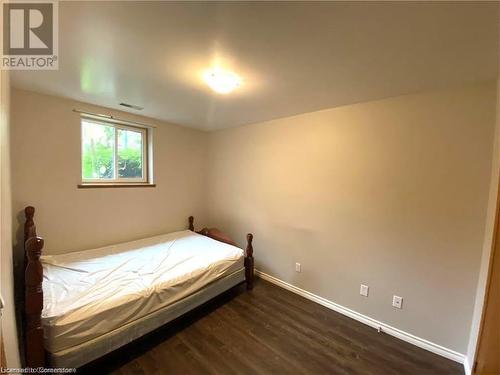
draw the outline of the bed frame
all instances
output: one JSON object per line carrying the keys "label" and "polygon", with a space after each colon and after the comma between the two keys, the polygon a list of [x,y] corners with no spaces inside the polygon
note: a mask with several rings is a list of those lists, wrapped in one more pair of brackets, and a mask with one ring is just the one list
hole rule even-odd
{"label": "bed frame", "polygon": [[[26,367],[42,367],[47,365],[46,355],[44,347],[43,329],[41,316],[43,307],[43,292],[42,288],[43,276],[43,269],[40,258],[44,244],[44,241],[42,237],[37,236],[34,219],[35,207],[29,206],[25,208],[24,240],[25,256],[25,304],[24,315]],[[253,236],[250,232],[247,236],[247,244],[244,261],[245,273],[245,282],[248,290],[253,289],[254,275],[254,265],[252,241],[253,241]],[[216,240],[222,242],[237,246],[235,242],[226,234],[215,228],[205,228],[196,232]],[[194,232],[194,216],[189,216],[189,229]]]}

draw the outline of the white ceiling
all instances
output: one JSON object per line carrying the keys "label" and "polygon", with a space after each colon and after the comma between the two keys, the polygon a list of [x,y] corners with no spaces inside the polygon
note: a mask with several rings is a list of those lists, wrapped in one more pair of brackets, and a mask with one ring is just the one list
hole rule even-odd
{"label": "white ceiling", "polygon": [[[60,2],[59,71],[12,72],[14,86],[120,109],[118,103],[125,102],[145,107],[143,111],[129,111],[183,125],[210,130],[251,123],[348,104],[425,90],[465,84],[495,78],[497,74],[498,3],[424,2],[349,2],[286,3],[266,2],[253,3],[81,2]],[[201,79],[201,73],[215,64],[233,70],[243,78],[244,84],[230,95],[214,94]]]}

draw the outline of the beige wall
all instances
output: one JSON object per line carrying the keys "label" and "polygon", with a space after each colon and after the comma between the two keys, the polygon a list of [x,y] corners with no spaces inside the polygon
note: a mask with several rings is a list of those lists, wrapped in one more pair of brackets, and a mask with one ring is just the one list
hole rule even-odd
{"label": "beige wall", "polygon": [[[124,113],[47,95],[14,89],[12,93],[12,161],[13,205],[15,237],[19,243],[23,207],[33,205],[37,210],[35,220],[39,234],[45,238],[45,253],[61,253],[85,249],[187,228],[187,217],[192,214],[200,226],[205,223],[206,211],[204,192],[206,183],[205,162],[207,155],[206,133]],[[100,113],[113,114],[120,118],[144,122],[158,126],[154,131],[154,175],[157,186],[153,188],[89,189],[77,189],[81,174],[80,167],[80,118],[73,108]]]}
{"label": "beige wall", "polygon": [[[210,133],[209,210],[210,223],[225,229],[242,244],[246,231],[255,232],[255,260],[260,270],[361,313],[461,353],[466,353],[481,255],[489,188],[495,114],[495,87],[492,83],[446,91],[410,95],[348,106]],[[403,310],[390,306],[393,293],[404,297]],[[371,286],[369,299],[359,296],[360,282]],[[302,273],[294,272],[295,261],[302,263]]]}
{"label": "beige wall", "polygon": [[474,308],[472,324],[467,353],[467,358],[468,364],[471,368],[475,359],[475,355],[482,315],[488,275],[491,252],[493,247],[494,233],[494,227],[499,187],[500,159],[500,79],[497,83],[496,112],[496,123],[495,130],[493,156],[487,213],[486,227],[482,252],[478,282]]}
{"label": "beige wall", "polygon": [[10,85],[8,72],[2,71],[0,74],[0,255],[0,276],[0,292],[4,299],[5,305],[1,320],[1,329],[5,350],[7,365],[11,367],[17,367],[20,365],[15,314],[15,302],[13,267],[12,241],[11,230],[12,226],[11,205],[10,148],[9,142],[10,124]]}
{"label": "beige wall", "polygon": [[[489,195],[486,224],[480,267],[474,306],[473,315],[468,346],[466,356],[466,371],[472,370],[473,365],[475,361],[476,351],[479,339],[479,334],[485,298],[491,252],[493,247],[494,233],[494,228],[500,180],[500,77],[497,81],[496,114],[496,123],[494,137],[494,143],[492,163]],[[500,37],[500,27],[498,30]],[[500,72],[500,62],[498,72]]]}

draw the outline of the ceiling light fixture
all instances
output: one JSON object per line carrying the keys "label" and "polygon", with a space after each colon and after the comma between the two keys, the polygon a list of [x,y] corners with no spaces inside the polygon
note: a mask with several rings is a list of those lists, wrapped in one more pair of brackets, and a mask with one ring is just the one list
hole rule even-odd
{"label": "ceiling light fixture", "polygon": [[216,92],[222,94],[228,94],[241,85],[241,78],[237,74],[233,72],[227,71],[217,68],[205,72],[204,79],[207,84],[211,88]]}

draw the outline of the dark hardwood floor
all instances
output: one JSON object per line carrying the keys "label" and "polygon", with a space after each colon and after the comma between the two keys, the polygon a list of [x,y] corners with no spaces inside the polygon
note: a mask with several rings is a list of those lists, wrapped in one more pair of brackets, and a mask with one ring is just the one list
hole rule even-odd
{"label": "dark hardwood floor", "polygon": [[262,280],[257,279],[254,290],[246,293],[243,286],[232,289],[204,306],[143,338],[83,368],[79,372],[127,374],[350,374],[378,374],[382,375],[399,374],[464,374],[462,365],[436,355],[385,334]]}

